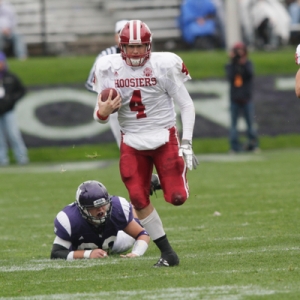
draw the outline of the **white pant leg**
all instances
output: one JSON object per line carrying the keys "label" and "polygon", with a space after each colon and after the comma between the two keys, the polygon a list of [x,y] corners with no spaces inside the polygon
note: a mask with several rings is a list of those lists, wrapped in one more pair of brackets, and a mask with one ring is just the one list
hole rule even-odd
{"label": "white pant leg", "polygon": [[123,231],[118,231],[117,237],[112,248],[112,253],[122,253],[128,251],[131,247],[132,249],[134,242],[135,244],[135,239],[130,236]]}
{"label": "white pant leg", "polygon": [[5,129],[6,128],[4,123],[5,121],[3,115],[1,115],[0,118],[0,166],[3,165],[8,165],[9,163],[8,149],[8,145],[6,140]]}

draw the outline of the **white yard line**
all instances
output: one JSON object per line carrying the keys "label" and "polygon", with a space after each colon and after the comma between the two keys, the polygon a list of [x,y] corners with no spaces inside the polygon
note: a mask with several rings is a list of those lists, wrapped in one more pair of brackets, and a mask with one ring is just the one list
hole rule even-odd
{"label": "white yard line", "polygon": [[17,300],[46,300],[50,299],[54,300],[85,299],[95,299],[108,298],[122,300],[129,300],[133,298],[136,299],[154,300],[159,299],[168,300],[179,299],[183,300],[188,299],[217,300],[236,300],[245,299],[245,297],[271,295],[282,293],[288,293],[288,291],[285,292],[268,289],[253,285],[242,286],[234,285],[221,285],[223,286],[203,287],[173,288],[150,290],[117,291],[93,293],[60,294],[52,295],[41,295],[26,297],[12,297],[6,298],[0,297],[0,300],[16,299]]}

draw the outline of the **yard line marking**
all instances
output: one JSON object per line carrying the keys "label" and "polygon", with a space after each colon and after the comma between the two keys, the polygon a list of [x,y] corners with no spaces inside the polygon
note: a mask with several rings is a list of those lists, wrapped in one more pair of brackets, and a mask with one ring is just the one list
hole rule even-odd
{"label": "yard line marking", "polygon": [[204,287],[174,288],[150,290],[115,291],[111,291],[95,293],[65,294],[41,295],[26,297],[0,297],[0,300],[16,299],[19,300],[43,300],[50,299],[54,300],[83,299],[87,298],[90,299],[100,299],[106,297],[122,300],[127,300],[133,297],[139,297],[142,299],[162,299],[166,300],[181,299],[183,300],[188,299],[220,300],[226,299],[227,300],[235,300],[244,299],[245,296],[261,296],[279,294],[286,294],[290,291],[285,291],[269,289],[254,285],[241,286],[235,285],[228,286],[227,284],[222,286]]}
{"label": "yard line marking", "polygon": [[[39,271],[46,269],[78,268],[87,268],[95,266],[117,264],[121,261],[120,257],[116,258],[111,257],[107,259],[96,260],[64,261],[65,260],[57,261],[52,261],[48,259],[40,260],[32,260],[28,263],[23,266],[16,265],[12,266],[0,266],[0,272],[6,273],[7,272]],[[300,247],[283,248],[277,247],[269,248],[255,249],[251,249],[243,251],[229,252],[224,252],[210,253],[204,252],[190,253],[182,256],[182,259],[187,258],[196,258],[211,257],[234,255],[252,254],[276,252],[281,251],[299,251]],[[156,260],[158,256],[144,256],[136,259],[135,261],[146,260]],[[221,273],[224,271],[216,271]],[[287,269],[279,269],[282,270],[289,270]],[[269,267],[266,271],[271,269]],[[3,259],[2,262],[6,262]],[[278,268],[273,270],[279,270]],[[204,273],[210,273],[205,271]]]}

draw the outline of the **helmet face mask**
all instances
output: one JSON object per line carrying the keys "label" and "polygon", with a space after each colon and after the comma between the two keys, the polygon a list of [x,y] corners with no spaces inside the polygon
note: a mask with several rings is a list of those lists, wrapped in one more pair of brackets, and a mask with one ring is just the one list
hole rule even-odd
{"label": "helmet face mask", "polygon": [[[149,59],[151,54],[152,40],[152,34],[150,30],[146,24],[139,20],[131,20],[124,26],[120,33],[119,38],[119,47],[121,51],[121,56],[125,61],[127,65],[135,67],[143,66]],[[144,53],[141,53],[137,55],[132,55],[128,53],[128,45],[135,46],[145,45],[145,49]]]}
{"label": "helmet face mask", "polygon": [[[76,194],[76,204],[80,211],[84,219],[96,226],[98,226],[105,223],[109,215],[111,205],[110,204],[111,200],[106,188],[103,184],[97,181],[88,181],[81,183],[78,188]],[[102,207],[105,206],[105,212],[100,213],[99,216],[93,216],[90,211],[91,210],[97,208]]]}

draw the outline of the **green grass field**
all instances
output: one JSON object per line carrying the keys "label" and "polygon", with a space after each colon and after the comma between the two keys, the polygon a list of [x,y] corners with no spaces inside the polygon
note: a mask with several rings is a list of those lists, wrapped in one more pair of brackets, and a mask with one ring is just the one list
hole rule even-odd
{"label": "green grass field", "polygon": [[3,168],[0,174],[1,189],[0,198],[1,211],[0,218],[0,299],[142,299],[207,299],[211,300],[262,299],[299,299],[300,291],[300,268],[299,202],[300,188],[299,181],[300,149],[288,149],[279,151],[264,151],[260,154],[244,154],[233,156],[226,154],[209,154],[199,156],[200,162],[199,168],[188,173],[190,189],[190,197],[182,207],[174,207],[164,202],[161,190],[157,192],[157,197],[152,196],[152,200],[161,216],[165,229],[172,244],[181,258],[180,267],[156,269],[151,268],[160,255],[153,242],[144,256],[136,259],[122,259],[117,256],[99,260],[83,260],[71,262],[49,260],[49,254],[54,237],[53,230],[53,220],[60,209],[73,201],[77,187],[83,180],[94,179],[102,181],[111,193],[127,197],[127,193],[119,175],[117,160],[106,161],[101,168],[96,159],[90,161],[87,167],[61,163],[55,165],[34,163],[28,166]]}
{"label": "green grass field", "polygon": [[[27,86],[74,84],[84,85],[95,59],[96,55],[90,55],[88,56],[72,56],[50,57],[31,57],[25,61],[20,61],[14,58],[9,58],[8,63],[9,67],[13,72],[17,73]],[[177,53],[184,61],[191,75],[194,80],[206,78],[224,78],[225,74],[224,67],[228,60],[228,53],[223,50],[217,50],[215,51],[183,51]],[[257,76],[266,75],[294,75],[298,68],[294,60],[295,46],[287,46],[280,50],[272,52],[262,51],[255,51],[250,53],[249,56],[252,59],[255,66],[255,72]]]}

